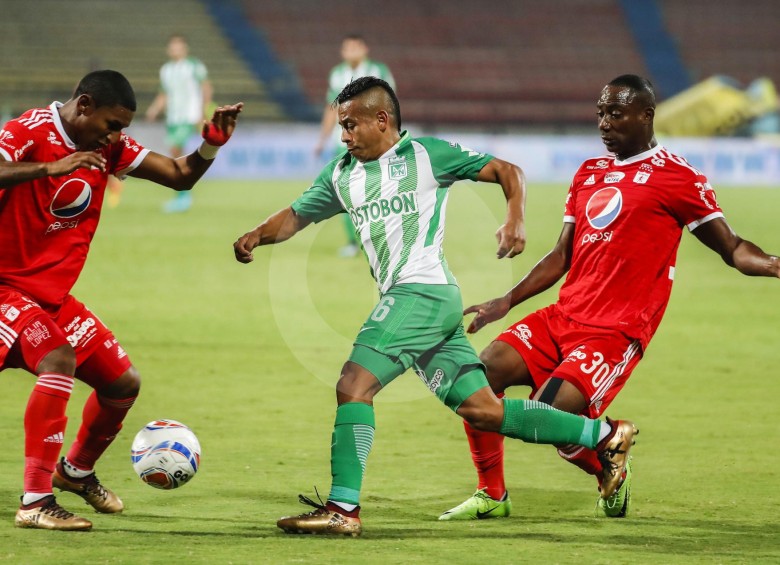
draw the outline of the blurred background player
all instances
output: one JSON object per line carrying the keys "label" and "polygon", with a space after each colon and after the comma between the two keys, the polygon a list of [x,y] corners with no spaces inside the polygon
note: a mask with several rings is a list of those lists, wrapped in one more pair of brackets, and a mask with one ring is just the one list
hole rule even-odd
{"label": "blurred background player", "polygon": [[507,201],[505,222],[496,232],[499,259],[518,255],[525,247],[524,216],[525,186],[522,171],[514,164],[435,138],[414,138],[401,129],[400,102],[387,82],[375,77],[363,77],[348,84],[338,96],[338,115],[347,152],[340,159],[331,161],[302,196],[238,239],[234,246],[237,261],[251,263],[255,247],[285,241],[312,223],[348,212],[357,226],[382,297],[360,331],[337,384],[337,409],[331,447],[332,488],[326,503],[317,503],[302,495],[298,499],[316,510],[280,519],[276,525],[287,533],[320,533],[358,536],[362,531],[359,502],[362,480],[375,431],[373,397],[412,366],[426,385],[446,406],[477,428],[536,443],[574,443],[596,449],[604,462],[604,490],[611,495],[625,466],[636,429],[627,421],[602,422],[556,411],[540,402],[498,398],[490,391],[484,369],[463,331],[461,294],[443,255],[444,224],[448,188],[458,180],[467,179],[499,184]]}
{"label": "blurred background player", "polygon": [[[650,81],[635,75],[622,75],[605,86],[597,103],[599,131],[609,155],[585,161],[574,176],[565,205],[564,226],[556,246],[512,289],[503,296],[466,309],[465,313],[477,313],[468,330],[471,334],[506,315],[510,309],[549,288],[566,275],[557,303],[524,317],[499,335],[481,354],[492,390],[500,396],[510,386],[530,386],[533,399],[571,413],[595,418],[604,413],[640,361],[665,312],[671,292],[677,252],[685,226],[704,244],[719,254],[728,265],[749,276],[780,277],[780,262],[750,242],[737,236],[726,221],[706,176],[657,143],[654,136],[655,94]],[[502,435],[480,431],[464,423],[479,481],[477,492],[460,505],[442,514],[441,520],[486,518],[508,516],[511,508],[504,481]],[[613,496],[599,498],[599,506],[607,517],[626,517],[630,503],[631,467],[628,463],[623,481]],[[560,445],[558,455],[598,478],[603,474],[602,462],[594,451],[577,445]]]}
{"label": "blurred background player", "polygon": [[[176,158],[181,157],[188,140],[196,135],[212,102],[212,87],[205,65],[199,60],[189,55],[189,46],[184,36],[176,34],[169,38],[167,49],[169,60],[160,68],[160,91],[146,112],[146,119],[153,122],[163,110],[165,111],[166,131],[166,141],[171,157]],[[187,191],[178,192],[174,199],[165,204],[164,211],[170,213],[186,212],[192,205],[192,194]]]}
{"label": "blurred background player", "polygon": [[[53,494],[53,487],[79,495],[99,513],[114,513],[123,511],[122,499],[101,484],[94,471],[94,465],[116,437],[140,390],[140,376],[113,334],[96,315],[70,293],[84,265],[91,242],[98,225],[108,176],[135,176],[176,190],[189,191],[212,164],[218,149],[231,136],[243,104],[218,108],[202,131],[204,140],[197,150],[176,160],[147,150],[121,131],[130,125],[136,110],[135,93],[126,78],[114,70],[90,72],[80,81],[70,101],[28,111],[6,124],[0,132],[0,252],[0,369],[21,368],[37,376],[24,416],[25,444],[24,493],[14,521],[18,527],[61,530],[88,530],[92,523],[61,508]],[[68,454],[57,463],[64,439],[67,405],[76,377],[94,389],[85,406],[78,435]]]}
{"label": "blurred background player", "polygon": [[[330,159],[345,149],[339,133],[337,113],[334,101],[343,88],[352,81],[361,77],[372,76],[385,80],[392,88],[396,88],[394,79],[388,67],[383,63],[368,58],[369,51],[366,41],[360,34],[349,34],[342,39],[341,52],[342,62],[332,68],[329,74],[325,106],[323,110],[319,140],[315,148],[315,153]],[[339,255],[346,257],[352,257],[358,255],[360,248],[355,229],[348,215],[343,215],[342,219],[347,242],[339,251]]]}

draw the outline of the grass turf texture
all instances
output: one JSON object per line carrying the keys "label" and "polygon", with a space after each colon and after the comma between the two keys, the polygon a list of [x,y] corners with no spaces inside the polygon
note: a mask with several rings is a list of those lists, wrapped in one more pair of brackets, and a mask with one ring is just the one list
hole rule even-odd
{"label": "grass turf texture", "polygon": [[[537,562],[736,563],[780,560],[780,498],[776,450],[780,437],[777,330],[780,319],[778,280],[743,278],[688,234],[684,236],[671,304],[656,340],[608,414],[635,419],[643,431],[635,452],[634,505],[629,520],[594,519],[595,481],[557,458],[554,449],[507,440],[506,470],[515,513],[510,519],[468,523],[436,522],[437,515],[473,493],[475,479],[460,421],[431,395],[412,372],[397,380],[377,401],[377,434],[364,485],[364,536],[357,540],[285,536],[274,527],[277,517],[307,510],[295,501],[299,491],[311,495],[315,483],[325,495],[329,486],[329,445],[334,413],[334,383],[352,338],[377,298],[364,261],[336,258],[343,237],[338,220],[313,227],[277,248],[257,250],[254,264],[241,266],[232,259],[232,241],[271,212],[286,205],[307,185],[277,182],[204,182],[196,191],[194,208],[187,214],[167,217],[158,211],[169,194],[149,184],[130,179],[119,209],[107,210],[75,295],[91,306],[114,331],[145,378],[142,393],[121,434],[98,466],[100,477],[126,501],[126,513],[116,516],[93,515],[75,495],[60,494],[60,503],[94,520],[94,531],[86,534],[20,530],[12,526],[22,482],[22,417],[33,377],[18,371],[3,372],[0,400],[0,561],[31,563],[305,562],[332,563],[472,563],[482,559],[495,563]],[[496,261],[493,234],[503,214],[499,188],[462,183],[453,189],[448,212],[447,257],[469,305],[502,293],[552,246],[560,230],[565,187],[532,185],[528,202],[528,246],[524,256]],[[203,446],[202,470],[190,484],[173,492],[154,491],[133,475],[128,451],[135,431],[157,417],[179,419],[194,428]],[[780,250],[776,219],[780,190],[720,189],[719,197],[735,230],[771,250]],[[479,350],[509,322],[555,299],[550,290],[477,335],[473,342]],[[66,448],[75,434],[88,387],[78,384],[70,404]]]}

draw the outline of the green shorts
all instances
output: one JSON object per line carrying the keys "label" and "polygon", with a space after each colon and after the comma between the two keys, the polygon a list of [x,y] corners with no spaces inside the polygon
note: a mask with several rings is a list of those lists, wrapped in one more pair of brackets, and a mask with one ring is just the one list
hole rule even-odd
{"label": "green shorts", "polygon": [[455,410],[473,393],[488,385],[484,367],[467,338],[462,323],[462,301],[459,288],[453,285],[402,284],[391,288],[380,300],[357,335],[349,360],[367,369],[378,379],[383,387],[412,367],[430,390],[451,409]]}
{"label": "green shorts", "polygon": [[168,124],[166,127],[166,135],[165,142],[168,147],[177,148],[184,148],[188,140],[196,134],[196,124]]}

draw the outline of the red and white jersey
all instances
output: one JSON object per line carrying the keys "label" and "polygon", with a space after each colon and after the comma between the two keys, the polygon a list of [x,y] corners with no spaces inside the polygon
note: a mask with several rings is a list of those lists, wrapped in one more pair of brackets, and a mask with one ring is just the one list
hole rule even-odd
{"label": "red and white jersey", "polygon": [[618,330],[638,340],[645,348],[659,325],[669,300],[674,276],[677,253],[684,226],[692,231],[704,223],[723,216],[712,188],[704,175],[678,156],[674,155],[660,145],[622,162],[611,156],[591,159],[583,163],[574,178],[566,201],[564,221],[575,225],[571,266],[559,296],[559,305],[567,316],[583,324]]}
{"label": "red and white jersey", "polygon": [[[123,176],[138,166],[149,152],[123,133],[118,142],[97,151],[107,160],[107,171],[80,169],[66,176],[41,178],[0,189],[0,284],[13,287],[39,302],[47,310],[55,312],[75,283],[82,269],[99,220],[108,174]],[[25,162],[51,162],[59,160],[77,151],[75,144],[65,132],[58,111],[62,103],[54,102],[47,108],[34,109],[7,123],[0,132],[0,154],[6,161]]]}

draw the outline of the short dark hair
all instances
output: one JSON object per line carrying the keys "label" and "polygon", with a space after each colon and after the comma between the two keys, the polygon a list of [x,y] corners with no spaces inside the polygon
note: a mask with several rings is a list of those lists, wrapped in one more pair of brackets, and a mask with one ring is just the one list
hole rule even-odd
{"label": "short dark hair", "polygon": [[625,74],[617,77],[608,83],[609,86],[612,86],[628,88],[643,98],[645,102],[655,107],[655,90],[650,80],[641,76],[632,74]]}
{"label": "short dark hair", "polygon": [[398,131],[401,131],[401,127],[402,121],[401,117],[400,104],[396,94],[387,81],[373,76],[366,76],[354,80],[347,84],[335,99],[334,103],[339,105],[357,97],[365,92],[374,88],[380,88],[385,91],[392,103],[392,110],[391,114],[395,118]]}
{"label": "short dark hair", "polygon": [[172,33],[168,38],[168,42],[169,44],[172,40],[176,39],[180,40],[186,44],[188,44],[188,40],[186,36],[184,34],[180,33]]}
{"label": "short dark hair", "polygon": [[82,78],[77,86],[73,96],[75,98],[84,94],[90,95],[94,101],[97,107],[106,106],[120,106],[134,112],[136,111],[136,100],[134,91],[128,80],[121,73],[111,70],[100,70],[91,72]]}

